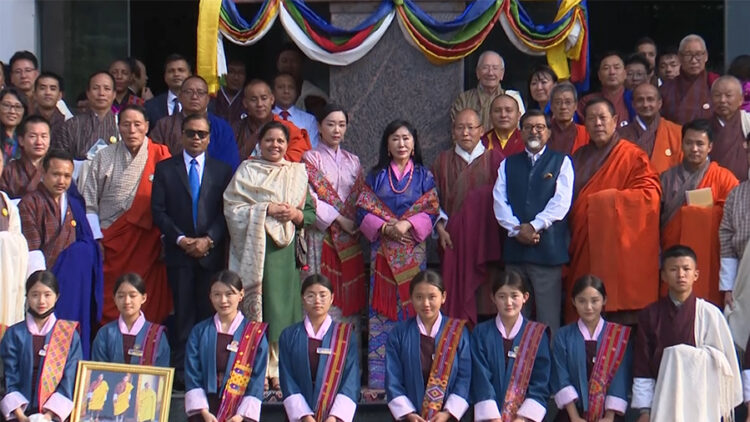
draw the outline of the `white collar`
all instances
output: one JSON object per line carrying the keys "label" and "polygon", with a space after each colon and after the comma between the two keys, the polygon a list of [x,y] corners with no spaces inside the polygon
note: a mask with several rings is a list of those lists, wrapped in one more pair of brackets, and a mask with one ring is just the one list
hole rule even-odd
{"label": "white collar", "polygon": [[726,124],[721,118],[717,116],[717,119],[721,126],[724,127],[726,126]]}
{"label": "white collar", "polygon": [[436,338],[440,328],[442,321],[442,314],[439,312],[437,317],[431,329],[430,333],[427,333],[425,326],[418,315],[416,316],[417,325],[421,335],[428,336],[432,338]]}
{"label": "white collar", "polygon": [[176,93],[175,95],[171,90],[168,90],[167,103],[169,104],[173,104],[174,99],[178,98],[177,97]]}
{"label": "white collar", "polygon": [[523,323],[523,315],[519,313],[517,320],[511,330],[510,333],[506,333],[506,331],[499,313],[498,314],[495,319],[496,326],[502,337],[505,339],[511,340],[514,339],[519,332]]}
{"label": "white collar", "polygon": [[316,340],[322,340],[332,324],[333,321],[330,315],[326,315],[326,317],[316,333],[308,316],[305,316],[304,321],[304,326],[307,334],[309,338]]}
{"label": "white collar", "polygon": [[205,152],[202,153],[195,157],[190,156],[184,149],[183,151],[183,157],[185,164],[189,170],[189,168],[193,159],[194,159],[198,162],[199,169],[202,169],[205,161]]}
{"label": "white collar", "polygon": [[287,111],[288,112],[290,117],[296,114],[299,110],[300,109],[297,109],[295,105],[291,105],[291,106],[285,109],[278,106],[279,105],[274,105],[274,107],[271,111],[275,114],[279,114],[283,111]]}
{"label": "white collar", "polygon": [[642,130],[646,131],[648,127],[646,123],[637,115],[636,114],[635,119],[636,121],[642,129]]}
{"label": "white collar", "polygon": [[234,335],[234,334],[244,319],[241,311],[238,312],[226,333],[222,331],[220,317],[219,319],[218,314],[215,314],[213,318],[214,325],[216,329],[218,334],[225,334]]}
{"label": "white collar", "polygon": [[546,151],[546,144],[545,144],[540,151],[535,154],[531,153],[528,149],[524,149],[528,157],[534,162]]}
{"label": "white collar", "polygon": [[464,150],[457,144],[454,147],[454,152],[462,159],[468,164],[470,164],[484,153],[486,149],[482,143],[479,141],[470,154]]}
{"label": "white collar", "polygon": [[592,336],[583,321],[579,318],[577,322],[577,326],[585,341],[594,341],[598,340],[598,338],[604,326],[605,319],[600,317],[599,321]]}
{"label": "white collar", "polygon": [[118,316],[118,326],[121,333],[125,335],[132,335],[134,336],[138,334],[143,327],[146,321],[143,312],[141,311],[139,316],[134,323],[131,329],[128,330],[124,320],[123,320],[122,316]]}
{"label": "white collar", "polygon": [[33,316],[27,313],[26,318],[26,324],[27,328],[32,335],[37,336],[46,336],[53,328],[57,320],[57,319],[53,312],[40,330],[34,320]]}

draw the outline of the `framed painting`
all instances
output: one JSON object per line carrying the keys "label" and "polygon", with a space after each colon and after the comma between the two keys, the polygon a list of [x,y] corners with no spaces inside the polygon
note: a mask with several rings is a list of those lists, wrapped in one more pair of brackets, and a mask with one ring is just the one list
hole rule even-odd
{"label": "framed painting", "polygon": [[86,361],[80,361],[78,365],[74,395],[74,407],[70,418],[70,422],[168,422],[174,372],[173,368]]}

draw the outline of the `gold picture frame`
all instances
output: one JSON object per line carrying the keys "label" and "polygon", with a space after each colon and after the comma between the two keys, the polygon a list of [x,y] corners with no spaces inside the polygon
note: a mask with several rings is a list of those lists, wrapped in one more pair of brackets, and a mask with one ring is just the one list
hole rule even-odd
{"label": "gold picture frame", "polygon": [[[74,406],[70,419],[71,422],[90,422],[151,420],[151,422],[168,422],[174,375],[174,368],[87,361],[79,361],[73,400]],[[139,412],[146,412],[146,416],[153,416],[150,418],[141,418]],[[127,399],[123,399],[124,393],[128,394]]]}

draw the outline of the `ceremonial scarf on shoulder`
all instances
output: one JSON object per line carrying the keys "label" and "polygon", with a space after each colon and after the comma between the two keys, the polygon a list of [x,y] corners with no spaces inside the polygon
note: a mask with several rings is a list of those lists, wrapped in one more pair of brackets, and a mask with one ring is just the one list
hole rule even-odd
{"label": "ceremonial scarf on shoulder", "polygon": [[328,357],[323,376],[323,383],[320,388],[314,417],[316,421],[322,421],[326,419],[336,397],[343,375],[346,358],[350,344],[349,342],[353,328],[353,324],[341,323],[336,323],[330,328],[333,330],[330,345],[332,352]]}
{"label": "ceremonial scarf on shoulder", "polygon": [[51,332],[49,342],[43,364],[38,387],[39,407],[39,413],[44,413],[43,408],[47,401],[55,392],[63,376],[74,333],[78,325],[76,321],[57,320]]}
{"label": "ceremonial scarf on shoulder", "polygon": [[143,340],[141,347],[143,353],[140,359],[140,365],[154,365],[156,360],[160,342],[165,329],[165,327],[159,324],[151,323]]}
{"label": "ceremonial scarf on shoulder", "polygon": [[448,383],[453,366],[456,361],[456,356],[458,347],[466,322],[465,320],[451,318],[447,318],[436,349],[428,380],[426,385],[421,414],[425,420],[430,420],[439,412],[443,409]]}
{"label": "ceremonial scarf on shoulder", "polygon": [[[354,315],[365,306],[366,288],[364,269],[364,259],[358,236],[353,236],[344,231],[338,223],[334,221],[329,227],[324,238],[321,256],[321,273],[330,279],[334,289],[334,305],[340,308],[344,316]],[[317,194],[318,199],[332,206],[344,217],[354,220],[356,216],[356,202],[364,184],[364,179],[361,174],[357,178],[349,195],[344,202],[339,196],[337,192],[328,179],[312,164],[305,162],[310,185]]]}
{"label": "ceremonial scarf on shoulder", "polygon": [[533,369],[538,349],[547,326],[536,322],[528,321],[520,342],[519,349],[516,356],[503,404],[501,415],[502,422],[510,422],[514,420],[519,409],[524,401]]}
{"label": "ceremonial scarf on shoulder", "polygon": [[683,163],[665,172],[661,175],[662,193],[662,206],[660,224],[662,228],[669,222],[686,202],[686,192],[697,188],[705,176],[711,160],[707,159],[701,167],[696,171],[691,173],[685,167]]}
{"label": "ceremonial scarf on shoulder", "polygon": [[[414,251],[417,244],[415,240],[411,239],[405,243],[394,241],[389,239],[381,238],[380,246],[376,256],[372,305],[374,310],[392,320],[398,320],[397,292],[408,317],[414,316],[415,312],[409,298],[409,282],[420,270],[420,264],[415,257]],[[369,186],[364,184],[356,205],[368,212],[386,221],[393,219],[404,219],[423,212],[436,216],[439,212],[439,201],[437,191],[434,187],[423,194],[414,203],[403,215],[397,216],[379,199]]]}
{"label": "ceremonial scarf on shoulder", "polygon": [[221,399],[221,403],[217,415],[217,420],[223,422],[234,416],[243,398],[248,385],[251,378],[253,366],[258,348],[262,340],[268,324],[248,320],[245,326],[230,374],[225,384]]}
{"label": "ceremonial scarf on shoulder", "polygon": [[631,329],[622,325],[611,323],[607,323],[596,358],[589,382],[588,398],[589,402],[587,417],[587,422],[597,422],[604,416],[605,408],[605,402],[607,391],[624,357]]}

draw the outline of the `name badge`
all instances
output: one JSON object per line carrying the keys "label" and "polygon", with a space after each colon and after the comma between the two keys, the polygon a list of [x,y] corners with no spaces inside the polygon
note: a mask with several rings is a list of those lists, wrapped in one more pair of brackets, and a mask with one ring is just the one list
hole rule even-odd
{"label": "name badge", "polygon": [[517,356],[519,348],[518,346],[515,346],[513,349],[508,352],[508,357],[511,358],[515,359]]}
{"label": "name badge", "polygon": [[318,347],[316,350],[316,353],[322,355],[330,355],[332,354],[332,350],[329,348]]}
{"label": "name badge", "polygon": [[41,348],[38,354],[43,357],[46,356],[47,352],[46,351],[48,346],[49,345],[45,344],[42,349]]}
{"label": "name badge", "polygon": [[134,347],[128,350],[128,355],[131,356],[137,357],[141,357],[143,356],[143,352],[140,348],[140,345],[134,345]]}
{"label": "name badge", "polygon": [[237,341],[233,341],[229,344],[228,344],[226,348],[228,351],[236,353],[238,350],[239,343]]}

